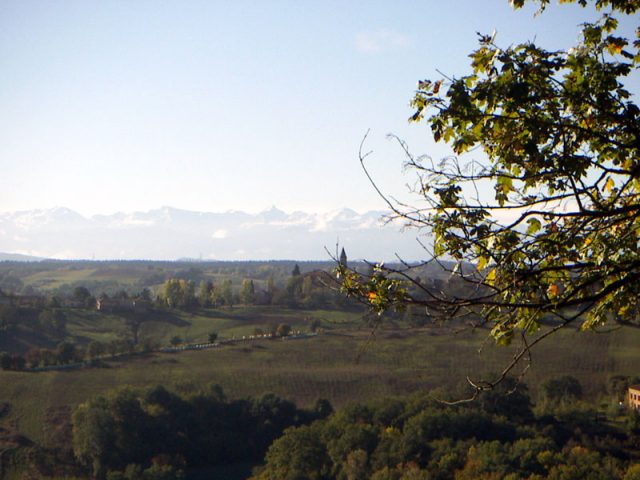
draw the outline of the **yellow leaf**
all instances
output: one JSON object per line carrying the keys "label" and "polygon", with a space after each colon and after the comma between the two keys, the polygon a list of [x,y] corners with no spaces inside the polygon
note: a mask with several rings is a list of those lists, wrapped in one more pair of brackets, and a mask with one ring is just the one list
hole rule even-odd
{"label": "yellow leaf", "polygon": [[614,180],[610,177],[608,177],[608,179],[605,184],[604,189],[607,192],[611,192],[611,191],[615,185],[615,184]]}
{"label": "yellow leaf", "polygon": [[487,263],[488,263],[488,259],[486,257],[482,256],[478,258],[477,269],[479,271],[483,270]]}
{"label": "yellow leaf", "polygon": [[621,53],[624,45],[621,43],[614,42],[609,44],[607,47],[609,53],[613,55]]}
{"label": "yellow leaf", "polygon": [[495,282],[496,276],[496,268],[492,269],[486,277],[485,279],[486,283],[491,284],[492,284]]}
{"label": "yellow leaf", "polygon": [[371,301],[375,300],[377,297],[377,293],[372,291],[368,293],[368,299]]}
{"label": "yellow leaf", "polygon": [[558,285],[554,284],[550,284],[547,290],[547,292],[548,296],[552,298],[557,296],[559,292],[559,288]]}

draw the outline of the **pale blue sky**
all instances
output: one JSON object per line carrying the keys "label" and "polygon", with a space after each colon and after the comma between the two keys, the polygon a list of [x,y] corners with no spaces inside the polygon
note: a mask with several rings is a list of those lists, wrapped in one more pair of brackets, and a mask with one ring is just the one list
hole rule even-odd
{"label": "pale blue sky", "polygon": [[448,152],[432,143],[426,125],[408,126],[409,102],[418,79],[439,77],[436,69],[455,76],[467,72],[467,55],[476,45],[476,32],[489,33],[496,28],[498,43],[507,44],[534,38],[549,47],[564,47],[574,42],[586,12],[576,7],[554,7],[535,19],[532,8],[514,13],[507,0],[374,2],[370,1],[57,1],[3,0],[0,11],[0,211],[67,206],[86,215],[150,209],[165,205],[201,211],[246,210],[256,212],[275,205],[284,210],[325,211],[347,206],[361,211],[384,207],[367,182],[357,162],[357,145],[370,127],[371,169],[385,190],[401,197],[410,178],[403,177],[400,151],[384,138],[390,131],[406,139],[414,150],[440,156]]}

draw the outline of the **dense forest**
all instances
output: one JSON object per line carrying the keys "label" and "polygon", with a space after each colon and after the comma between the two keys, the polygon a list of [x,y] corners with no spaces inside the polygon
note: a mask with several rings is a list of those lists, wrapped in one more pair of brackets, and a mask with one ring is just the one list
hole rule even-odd
{"label": "dense forest", "polygon": [[640,473],[639,454],[640,417],[637,413],[628,415],[624,424],[615,426],[598,419],[597,413],[570,395],[554,399],[541,414],[533,415],[526,386],[508,383],[482,397],[478,402],[454,407],[444,405],[428,393],[401,399],[387,399],[368,404],[354,404],[339,411],[330,417],[307,426],[293,427],[271,445],[266,456],[266,466],[257,470],[255,480],[297,479],[374,479],[378,480],[485,479],[636,479]]}
{"label": "dense forest", "polygon": [[580,400],[580,384],[570,377],[546,383],[546,404],[534,412],[526,385],[508,381],[478,401],[455,406],[446,405],[437,398],[442,392],[423,392],[406,397],[391,397],[370,402],[349,404],[335,412],[328,401],[319,399],[311,409],[299,409],[292,403],[271,394],[253,399],[228,400],[219,385],[171,391],[160,385],[146,390],[119,389],[81,404],[73,411],[69,444],[47,449],[35,446],[25,450],[30,466],[29,475],[39,478],[97,478],[111,480],[152,480],[189,478],[200,468],[238,464],[257,465],[251,478],[277,480],[312,479],[515,479],[637,479],[640,472],[640,414],[628,412],[612,424],[587,403]]}

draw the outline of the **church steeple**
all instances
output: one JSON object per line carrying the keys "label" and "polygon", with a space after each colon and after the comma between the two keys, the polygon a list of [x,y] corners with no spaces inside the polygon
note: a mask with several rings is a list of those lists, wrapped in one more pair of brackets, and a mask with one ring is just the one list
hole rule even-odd
{"label": "church steeple", "polygon": [[347,256],[343,246],[340,255],[339,260],[339,264],[343,266],[343,267],[347,267]]}

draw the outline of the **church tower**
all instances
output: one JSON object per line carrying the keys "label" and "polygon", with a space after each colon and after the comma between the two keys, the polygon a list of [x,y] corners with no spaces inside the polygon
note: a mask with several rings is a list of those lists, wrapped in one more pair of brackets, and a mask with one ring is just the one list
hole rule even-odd
{"label": "church tower", "polygon": [[339,264],[344,267],[347,267],[347,256],[343,246],[340,255],[339,260]]}

